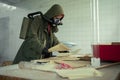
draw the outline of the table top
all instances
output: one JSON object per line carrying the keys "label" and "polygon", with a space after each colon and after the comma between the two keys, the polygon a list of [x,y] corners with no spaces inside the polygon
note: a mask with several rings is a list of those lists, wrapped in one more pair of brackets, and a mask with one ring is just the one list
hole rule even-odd
{"label": "table top", "polygon": [[[0,67],[0,75],[9,76],[17,77],[33,80],[70,80],[66,78],[66,79],[61,77],[55,73],[53,72],[48,72],[37,70],[35,70],[31,69],[33,70],[25,69],[19,69],[18,64],[14,65],[13,65],[2,67]],[[73,79],[76,80],[115,80],[117,76],[120,72],[120,65],[117,65],[113,66],[105,68],[99,69],[99,71],[101,71],[104,75],[101,77],[94,77],[79,79]]]}

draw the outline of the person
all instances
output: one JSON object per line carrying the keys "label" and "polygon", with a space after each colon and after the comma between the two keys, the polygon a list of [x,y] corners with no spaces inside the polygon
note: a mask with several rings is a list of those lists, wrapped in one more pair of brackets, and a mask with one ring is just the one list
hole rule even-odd
{"label": "person", "polygon": [[52,53],[48,51],[48,49],[60,43],[56,36],[55,35],[56,32],[58,32],[58,26],[63,24],[62,23],[61,21],[64,17],[64,13],[62,7],[58,4],[54,4],[46,13],[41,16],[40,15],[34,16],[34,17],[33,21],[32,21],[28,31],[26,37],[21,46],[19,50],[18,51],[18,52],[13,61],[13,64],[17,64],[21,61],[29,61],[37,59],[40,59],[52,57]]}

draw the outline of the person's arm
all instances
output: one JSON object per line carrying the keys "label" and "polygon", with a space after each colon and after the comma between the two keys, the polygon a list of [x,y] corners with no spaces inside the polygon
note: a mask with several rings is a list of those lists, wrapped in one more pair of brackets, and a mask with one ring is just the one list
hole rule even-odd
{"label": "person's arm", "polygon": [[[54,41],[53,39],[54,43],[53,46],[54,46],[60,43],[56,36],[55,35],[56,34],[52,34],[54,35],[53,37]],[[57,51],[60,53],[69,53],[69,51]]]}
{"label": "person's arm", "polygon": [[54,46],[60,43],[58,39],[53,32],[53,45],[51,46]]}

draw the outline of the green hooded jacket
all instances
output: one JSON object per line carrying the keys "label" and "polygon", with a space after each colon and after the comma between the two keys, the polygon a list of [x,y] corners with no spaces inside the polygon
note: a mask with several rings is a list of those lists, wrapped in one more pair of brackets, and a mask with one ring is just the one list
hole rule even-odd
{"label": "green hooded jacket", "polygon": [[[40,16],[35,16],[30,26],[29,27],[26,38],[22,44],[19,50],[18,51],[17,55],[16,55],[14,60],[13,63],[14,64],[16,64],[20,62],[21,61],[29,61],[37,59],[41,59],[44,53],[43,52],[42,54],[44,47],[45,49],[47,44],[49,44],[49,47],[46,48],[48,48],[52,47],[53,46],[57,45],[59,42],[54,33],[55,32],[59,31],[58,30],[56,25],[56,27],[50,27],[52,28],[50,32],[50,36],[48,36],[48,32],[47,30],[48,24],[49,22],[44,19]],[[62,14],[64,14],[62,9],[60,5],[56,4],[52,6],[44,15],[46,17],[49,19],[50,19],[55,16]]]}

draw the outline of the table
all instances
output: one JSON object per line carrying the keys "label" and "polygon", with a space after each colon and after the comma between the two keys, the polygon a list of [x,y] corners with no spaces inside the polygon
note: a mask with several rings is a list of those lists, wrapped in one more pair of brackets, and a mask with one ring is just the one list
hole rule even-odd
{"label": "table", "polygon": [[[17,78],[19,79],[15,79],[15,80],[68,80],[70,79],[65,79],[64,77],[64,79],[57,75],[56,73],[52,72],[46,72],[38,70],[21,69],[20,70],[17,63],[16,65],[12,65],[3,67],[0,67],[0,74],[1,76],[5,76],[6,77],[7,75],[7,78],[10,77],[15,78],[13,77]],[[103,72],[104,76],[103,74],[103,77],[93,77],[81,79],[73,79],[76,80],[118,80],[116,79],[118,75],[120,72],[120,65],[114,65],[116,66],[112,66],[107,68],[100,69],[99,71]],[[9,80],[14,80],[14,79],[8,79]],[[8,80],[6,79],[4,79],[4,80]],[[0,80],[2,80],[1,78]]]}

